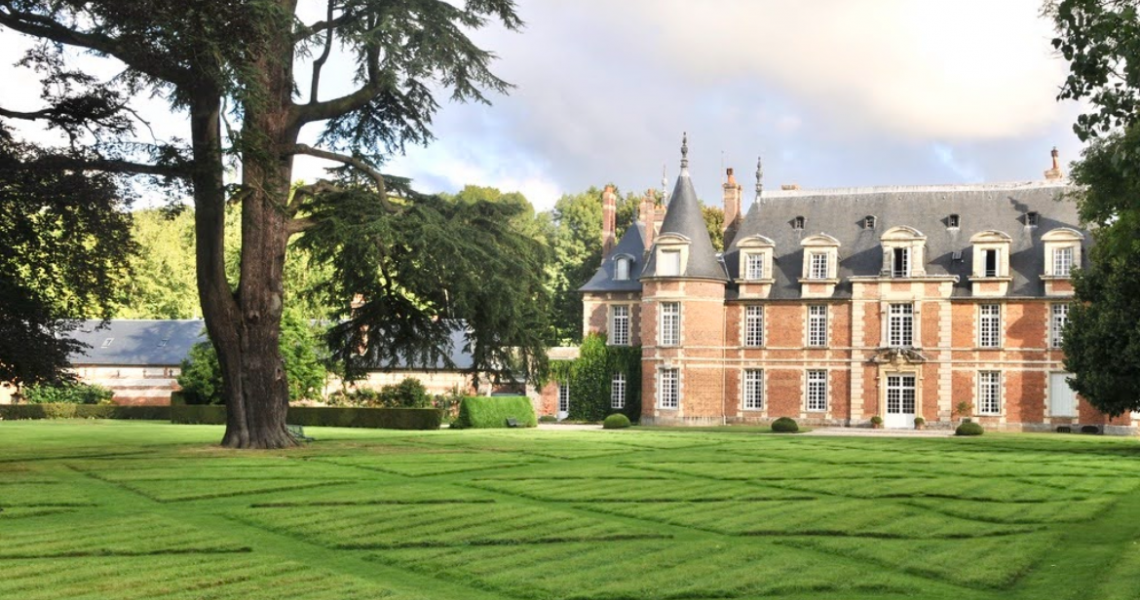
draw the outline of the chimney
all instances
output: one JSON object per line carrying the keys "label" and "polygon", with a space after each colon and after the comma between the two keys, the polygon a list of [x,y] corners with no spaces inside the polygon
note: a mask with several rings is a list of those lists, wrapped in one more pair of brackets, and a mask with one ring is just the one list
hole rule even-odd
{"label": "chimney", "polygon": [[645,227],[645,249],[648,250],[652,245],[655,232],[656,220],[656,201],[654,191],[651,187],[646,192],[640,204],[639,217]]}
{"label": "chimney", "polygon": [[801,189],[799,183],[793,183],[791,184],[781,184],[781,190],[786,191],[792,191]]}
{"label": "chimney", "polygon": [[739,220],[741,216],[741,209],[742,187],[736,182],[732,168],[728,168],[726,172],[726,182],[723,186],[724,216],[723,229],[725,250],[729,247],[735,234],[739,227]]}
{"label": "chimney", "polygon": [[1059,161],[1059,153],[1056,147],[1054,146],[1051,152],[1052,162],[1052,168],[1044,172],[1045,179],[1048,181],[1059,181],[1063,179],[1064,175],[1060,168]]}
{"label": "chimney", "polygon": [[616,244],[616,196],[613,185],[606,185],[602,198],[603,202],[603,220],[602,227],[603,259],[608,257]]}

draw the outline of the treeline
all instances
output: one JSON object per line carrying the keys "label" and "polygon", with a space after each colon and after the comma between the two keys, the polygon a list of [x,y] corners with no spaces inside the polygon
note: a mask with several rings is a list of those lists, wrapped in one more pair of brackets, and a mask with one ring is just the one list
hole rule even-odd
{"label": "treeline", "polygon": [[[601,262],[602,189],[594,186],[579,193],[562,195],[550,211],[537,212],[527,198],[518,192],[503,192],[495,188],[470,185],[453,195],[443,195],[446,201],[460,203],[490,202],[509,205],[517,210],[510,224],[516,231],[539,241],[545,255],[545,287],[551,298],[549,329],[544,336],[550,345],[575,345],[581,342],[582,307],[580,295],[575,291],[593,275]],[[188,319],[202,316],[197,293],[194,257],[194,220],[190,208],[176,214],[164,209],[146,209],[133,212],[132,232],[139,249],[130,259],[132,274],[124,294],[125,298],[115,314],[117,318],[140,319]],[[285,306],[293,319],[322,320],[344,308],[324,305],[315,291],[333,276],[330,269],[313,260],[300,244],[291,244],[287,254],[285,278]],[[226,264],[228,277],[235,289],[240,269],[240,214],[235,208],[227,214]],[[618,193],[617,232],[619,238],[635,218],[640,195]],[[705,218],[716,245],[720,246],[723,213],[719,207],[704,207]]]}

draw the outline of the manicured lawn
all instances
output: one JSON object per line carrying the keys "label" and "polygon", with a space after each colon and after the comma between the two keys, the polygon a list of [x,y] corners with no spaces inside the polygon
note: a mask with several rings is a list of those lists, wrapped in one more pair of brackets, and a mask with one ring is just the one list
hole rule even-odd
{"label": "manicured lawn", "polygon": [[1051,435],[988,435],[978,439],[923,439],[791,437],[726,430],[510,431],[405,432],[308,428],[319,441],[288,452],[232,452],[214,447],[222,428],[113,421],[0,422],[0,598],[25,599],[438,599],[693,600],[768,598],[849,600],[874,598],[1074,600],[1140,599],[1140,444],[1131,439]]}

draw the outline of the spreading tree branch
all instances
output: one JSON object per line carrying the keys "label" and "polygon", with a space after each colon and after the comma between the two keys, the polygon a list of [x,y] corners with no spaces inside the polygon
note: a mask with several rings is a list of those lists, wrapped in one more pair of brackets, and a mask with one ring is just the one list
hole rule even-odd
{"label": "spreading tree branch", "polygon": [[378,171],[362,159],[355,157],[316,148],[306,144],[296,144],[293,148],[291,154],[302,154],[337,162],[351,167],[363,173],[375,183],[380,200],[386,210],[393,213],[398,212],[397,208],[390,203],[387,197],[387,187],[384,176]]}
{"label": "spreading tree branch", "polygon": [[[331,49],[335,30],[335,26],[329,26],[327,30],[324,49],[321,55],[314,62],[310,90],[310,104],[317,102],[321,72],[331,53]],[[327,8],[328,22],[333,22],[334,0],[327,0]]]}

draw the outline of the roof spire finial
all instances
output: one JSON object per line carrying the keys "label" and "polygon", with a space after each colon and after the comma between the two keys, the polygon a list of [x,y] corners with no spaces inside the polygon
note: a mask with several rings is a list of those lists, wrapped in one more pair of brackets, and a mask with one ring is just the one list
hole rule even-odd
{"label": "roof spire finial", "polygon": [[761,197],[763,187],[762,182],[763,171],[762,166],[762,158],[758,154],[756,171],[756,175],[755,194],[756,192],[755,200],[759,201]]}
{"label": "roof spire finial", "polygon": [[661,201],[663,205],[667,205],[668,201],[668,186],[667,169],[667,165],[663,163],[662,169],[661,190]]}
{"label": "roof spire finial", "polygon": [[687,132],[683,132],[683,140],[681,148],[681,170],[687,170],[688,166],[688,160],[687,156],[688,152],[687,139]]}

